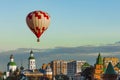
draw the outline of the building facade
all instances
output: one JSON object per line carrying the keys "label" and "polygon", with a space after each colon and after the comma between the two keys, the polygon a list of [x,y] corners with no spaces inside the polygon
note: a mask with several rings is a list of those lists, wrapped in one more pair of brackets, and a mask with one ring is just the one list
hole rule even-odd
{"label": "building facade", "polygon": [[13,55],[10,55],[10,62],[8,62],[7,67],[7,72],[5,72],[3,79],[4,80],[5,80],[9,77],[13,75],[16,71],[17,70],[17,66],[15,62],[14,63],[14,59]]}
{"label": "building facade", "polygon": [[98,58],[96,60],[96,65],[95,63],[94,68],[93,79],[96,80],[101,80],[101,76],[103,73],[103,68],[104,70],[103,65],[103,60],[99,52]]}
{"label": "building facade", "polygon": [[113,66],[117,65],[117,64],[119,61],[120,60],[116,57],[104,57],[103,60],[103,64],[106,69],[107,67],[109,62],[111,62]]}
{"label": "building facade", "polygon": [[47,65],[46,69],[45,70],[44,76],[48,78],[50,79],[48,80],[52,80],[52,70],[50,66],[51,65]]}
{"label": "building facade", "polygon": [[30,52],[30,57],[28,59],[28,69],[23,71],[23,73],[28,79],[29,80],[52,80],[52,70],[50,64],[46,64],[48,65],[44,64],[42,67],[42,69],[36,69],[35,58],[33,54],[33,51]]}
{"label": "building facade", "polygon": [[51,67],[53,72],[53,76],[55,76],[61,74],[67,75],[67,61],[61,60],[55,60],[51,62]]}
{"label": "building facade", "polygon": [[30,56],[28,59],[28,69],[31,70],[35,70],[36,68],[35,57],[34,59],[33,51],[31,49]]}
{"label": "building facade", "polygon": [[75,80],[76,73],[77,74],[79,73],[83,70],[81,69],[82,65],[87,61],[69,61],[67,64],[67,75],[70,79]]}
{"label": "building facade", "polygon": [[114,69],[119,76],[120,74],[120,62],[118,63],[114,66]]}
{"label": "building facade", "polygon": [[10,61],[7,65],[7,67],[8,69],[6,70],[14,72],[16,70],[17,66],[15,62],[14,63],[14,58],[12,54],[10,57]]}

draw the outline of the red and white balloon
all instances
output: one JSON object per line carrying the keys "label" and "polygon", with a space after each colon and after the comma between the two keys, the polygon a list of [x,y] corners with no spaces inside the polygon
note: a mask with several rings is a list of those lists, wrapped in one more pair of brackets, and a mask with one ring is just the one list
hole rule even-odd
{"label": "red and white balloon", "polygon": [[50,17],[48,13],[41,11],[34,11],[32,12],[31,12],[27,15],[26,20],[26,22],[31,31],[35,34],[38,39],[37,38],[38,43],[39,41],[40,36],[44,33],[45,29],[46,31],[50,23]]}

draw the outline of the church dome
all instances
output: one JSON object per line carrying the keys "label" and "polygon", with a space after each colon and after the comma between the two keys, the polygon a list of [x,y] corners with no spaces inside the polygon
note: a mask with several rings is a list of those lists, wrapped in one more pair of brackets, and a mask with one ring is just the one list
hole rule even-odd
{"label": "church dome", "polygon": [[31,49],[30,56],[28,59],[30,60],[31,59],[35,59],[33,55],[33,51]]}
{"label": "church dome", "polygon": [[9,61],[8,66],[16,66],[16,63],[14,62],[10,62]]}
{"label": "church dome", "polygon": [[32,56],[31,55],[28,59],[30,60],[31,59],[36,59]]}

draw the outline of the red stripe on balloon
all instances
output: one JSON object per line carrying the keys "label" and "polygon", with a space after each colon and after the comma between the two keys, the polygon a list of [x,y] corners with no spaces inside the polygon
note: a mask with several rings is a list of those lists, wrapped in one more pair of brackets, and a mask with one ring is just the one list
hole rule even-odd
{"label": "red stripe on balloon", "polygon": [[37,32],[36,35],[38,39],[41,35],[40,28],[38,27],[36,27]]}
{"label": "red stripe on balloon", "polygon": [[39,19],[41,19],[41,15],[38,15],[38,12],[34,12],[36,18],[37,17]]}
{"label": "red stripe on balloon", "polygon": [[49,16],[44,12],[40,11],[41,14],[44,14],[42,15],[48,19],[49,19]]}
{"label": "red stripe on balloon", "polygon": [[31,19],[32,19],[32,13],[30,13],[29,15],[28,13],[28,18]]}

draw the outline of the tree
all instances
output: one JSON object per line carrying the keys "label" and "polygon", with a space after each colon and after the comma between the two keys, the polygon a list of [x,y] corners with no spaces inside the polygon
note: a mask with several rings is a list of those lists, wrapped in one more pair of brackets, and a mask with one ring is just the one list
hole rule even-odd
{"label": "tree", "polygon": [[82,74],[80,75],[85,77],[85,80],[88,80],[86,79],[91,80],[92,80],[92,75],[94,71],[94,67],[92,66],[88,67],[81,73]]}

